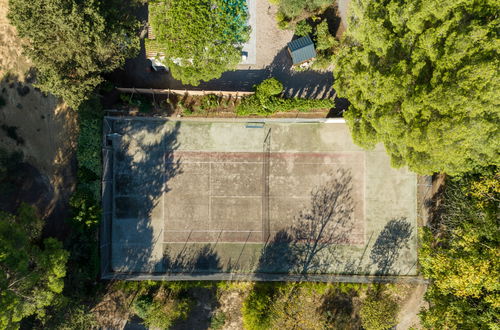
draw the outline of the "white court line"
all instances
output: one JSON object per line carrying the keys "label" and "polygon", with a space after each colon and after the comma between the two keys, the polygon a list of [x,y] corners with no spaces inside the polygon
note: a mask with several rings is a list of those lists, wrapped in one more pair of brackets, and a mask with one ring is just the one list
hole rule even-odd
{"label": "white court line", "polygon": [[[260,162],[254,161],[256,162],[218,162],[214,161],[216,162],[181,162],[181,166],[183,164],[262,164],[265,162],[258,161]],[[357,164],[362,164],[362,162],[356,163],[324,163],[326,162],[314,163],[294,162],[294,164],[309,165],[336,165]],[[165,164],[174,164],[174,162],[168,162]],[[270,161],[273,162],[273,160]]]}
{"label": "white court line", "polygon": [[166,230],[166,232],[188,233],[220,233],[218,232],[227,233],[261,233],[262,231],[242,230]]}

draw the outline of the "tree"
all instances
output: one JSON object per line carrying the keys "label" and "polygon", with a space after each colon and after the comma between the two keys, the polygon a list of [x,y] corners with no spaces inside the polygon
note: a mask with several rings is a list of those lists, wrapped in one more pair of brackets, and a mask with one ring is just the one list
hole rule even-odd
{"label": "tree", "polygon": [[9,0],[9,18],[11,22],[17,29],[19,36],[25,40],[24,50],[33,63],[37,70],[37,86],[43,91],[62,97],[71,107],[76,108],[94,89],[102,80],[101,74],[109,72],[123,65],[126,58],[135,56],[139,48],[139,40],[136,34],[138,23],[131,13],[131,2],[114,0],[106,1],[90,0],[86,1],[74,0]]}
{"label": "tree", "polygon": [[202,81],[207,81],[221,76],[223,72],[234,69],[241,60],[241,54],[242,44],[248,40],[250,29],[247,24],[248,13],[245,0],[230,1],[226,0],[217,0],[213,1],[205,0],[158,0],[150,3],[151,23],[156,39],[156,43],[167,55],[165,61],[175,78],[180,80],[185,84],[197,85]]}
{"label": "tree", "polygon": [[450,174],[464,173],[477,167],[500,163],[498,155],[500,148],[500,100],[498,96],[500,85],[498,46],[498,3],[494,1],[452,0],[412,0],[403,2],[395,0],[381,1],[360,0],[352,3],[348,31],[342,47],[334,62],[335,87],[339,96],[348,98],[351,104],[345,115],[355,142],[369,149],[379,142],[383,142],[394,167],[408,165],[411,170],[424,174],[441,171]]}
{"label": "tree", "polygon": [[45,308],[50,305],[63,290],[63,279],[66,271],[65,267],[68,254],[63,248],[60,242],[52,238],[45,239],[41,245],[40,238],[43,221],[37,217],[33,208],[23,203],[19,209],[17,215],[0,212],[0,328],[18,328],[20,320],[33,314],[42,319],[45,314]]}
{"label": "tree", "polygon": [[476,187],[499,187],[500,179],[497,169],[485,169],[481,176],[470,175],[452,179],[447,183],[437,221],[423,231],[419,253],[419,259],[423,275],[431,280],[426,296],[431,308],[421,313],[423,322],[428,328],[469,329],[494,329],[500,320],[499,286],[500,270],[500,231],[498,201],[500,197],[500,191],[488,188],[488,193],[476,194]]}

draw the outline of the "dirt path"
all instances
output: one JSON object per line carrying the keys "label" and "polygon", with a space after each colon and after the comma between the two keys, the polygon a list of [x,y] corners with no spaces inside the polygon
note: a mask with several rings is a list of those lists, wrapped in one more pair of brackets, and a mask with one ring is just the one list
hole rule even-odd
{"label": "dirt path", "polygon": [[[57,231],[58,220],[63,221],[65,216],[65,211],[63,205],[73,190],[75,181],[74,160],[74,152],[76,145],[76,135],[77,129],[76,112],[68,108],[55,97],[45,95],[34,88],[32,84],[34,78],[29,69],[31,64],[22,54],[20,43],[16,36],[15,28],[10,25],[7,18],[8,0],[0,0],[0,96],[5,104],[0,109],[0,147],[13,151],[22,151],[25,161],[34,167],[39,171],[39,178],[31,178],[47,183],[42,202],[38,205],[41,215],[45,218],[51,218],[48,225],[53,225]],[[32,193],[41,194],[40,190]]]}
{"label": "dirt path", "polygon": [[415,329],[422,329],[422,328],[418,314],[422,308],[426,307],[427,303],[424,301],[423,297],[427,288],[427,285],[416,285],[412,290],[408,292],[407,298],[401,307],[398,317],[399,323],[395,329],[404,330],[412,328]]}

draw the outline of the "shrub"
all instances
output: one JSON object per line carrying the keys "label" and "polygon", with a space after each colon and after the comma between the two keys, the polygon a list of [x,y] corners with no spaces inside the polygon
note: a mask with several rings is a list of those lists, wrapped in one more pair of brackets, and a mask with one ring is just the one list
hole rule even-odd
{"label": "shrub", "polygon": [[152,295],[148,294],[142,295],[135,299],[133,303],[133,310],[139,317],[143,319],[143,324],[150,328],[169,329],[175,320],[184,319],[187,317],[190,307],[189,301],[180,298],[174,293],[161,286],[160,289]]}
{"label": "shrub", "polygon": [[225,72],[236,68],[241,59],[241,50],[240,46],[248,40],[250,29],[247,23],[248,15],[246,1],[240,0],[233,1],[221,0],[161,0],[149,2],[150,22],[156,36],[157,49],[164,49],[169,56],[163,62],[168,66],[173,77],[179,80],[184,84],[199,85],[200,82],[218,78]]}
{"label": "shrub", "polygon": [[[271,322],[271,329],[294,329],[323,330],[326,326],[326,318],[320,310],[321,295],[316,291],[314,286],[310,286],[302,284],[291,283],[281,288],[278,297],[273,301],[273,305],[269,307],[272,311]],[[321,289],[321,285],[316,287]]]}
{"label": "shrub", "polygon": [[221,311],[212,316],[210,324],[210,328],[213,330],[217,330],[222,328],[225,324],[226,320],[226,315],[225,313]]}
{"label": "shrub", "polygon": [[500,273],[498,258],[500,254],[500,228],[498,224],[498,202],[500,198],[500,178],[497,167],[482,168],[479,174],[469,174],[458,177],[448,177],[447,182],[434,218],[430,226],[421,231],[419,258],[423,276],[431,280],[425,298],[429,303],[429,308],[420,313],[423,325],[428,328],[439,329],[445,328],[456,329],[496,329],[500,312],[498,301],[498,280]]}
{"label": "shrub", "polygon": [[203,110],[208,110],[213,109],[219,106],[219,98],[217,95],[213,94],[208,94],[210,95],[206,95],[201,98],[200,109]]}
{"label": "shrub", "polygon": [[295,35],[300,36],[305,36],[311,34],[313,30],[312,31],[312,26],[308,24],[306,20],[302,20],[296,24],[295,31]]}
{"label": "shrub", "polygon": [[135,94],[130,95],[126,94],[120,94],[120,97],[121,101],[130,106],[138,108],[139,112],[144,113],[150,113],[153,107],[151,99],[147,96],[142,94]]}
{"label": "shrub", "polygon": [[312,14],[319,10],[325,9],[329,6],[332,5],[332,1],[328,0],[279,0],[279,13],[288,20],[293,20],[305,13],[308,14]]}
{"label": "shrub", "polygon": [[378,295],[370,294],[363,303],[360,312],[361,322],[365,330],[378,330],[389,329],[397,324],[397,314],[399,310],[399,307],[396,301],[390,296],[383,294]]}
{"label": "shrub", "polygon": [[286,112],[294,110],[301,111],[308,111],[312,109],[326,108],[330,108],[334,106],[333,100],[327,99],[303,99],[295,98],[287,99],[275,96],[282,92],[284,85],[275,78],[270,78],[265,80],[260,84],[255,87],[255,94],[244,98],[240,104],[236,108],[236,113],[241,116],[248,115],[268,115],[278,111]]}
{"label": "shrub", "polygon": [[251,292],[245,300],[242,307],[243,325],[246,330],[250,330],[269,329],[271,320],[271,305],[278,293],[278,289],[283,284],[269,282],[271,283],[256,283]]}
{"label": "shrub", "polygon": [[280,81],[275,78],[269,78],[263,81],[255,87],[255,95],[261,100],[269,98],[270,96],[274,96],[279,94],[281,93],[283,89],[283,85]]}

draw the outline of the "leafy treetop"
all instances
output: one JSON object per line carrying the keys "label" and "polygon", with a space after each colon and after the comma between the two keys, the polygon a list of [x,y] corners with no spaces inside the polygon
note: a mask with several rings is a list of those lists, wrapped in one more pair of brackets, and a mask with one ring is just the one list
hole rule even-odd
{"label": "leafy treetop", "polygon": [[19,36],[26,40],[24,50],[38,71],[37,86],[42,90],[61,97],[72,107],[76,109],[81,102],[87,98],[97,85],[103,81],[101,74],[112,71],[123,65],[126,58],[135,56],[139,48],[139,41],[136,31],[139,22],[130,14],[130,1],[123,1],[115,0],[105,1],[89,0],[85,1],[75,0],[9,0],[9,12],[8,16],[11,22],[17,29]]}
{"label": "leafy treetop", "polygon": [[432,281],[425,297],[430,303],[430,308],[421,313],[424,326],[434,329],[497,329],[500,313],[499,291],[500,265],[498,261],[500,257],[499,201],[500,197],[500,172],[497,168],[483,169],[481,177],[469,174],[458,178],[451,178],[445,188],[443,200],[437,213],[438,221],[422,231],[422,245],[419,251],[419,260],[422,267],[422,274]]}
{"label": "leafy treetop", "polygon": [[463,173],[480,166],[500,164],[500,99],[497,94],[500,89],[500,59],[498,55],[500,18],[498,14],[498,2],[491,0],[480,1],[468,0],[412,0],[404,2],[393,0],[383,2],[366,0],[352,2],[348,33],[343,47],[335,58],[335,87],[340,96],[348,98],[351,104],[345,115],[356,143],[365,147],[371,147],[382,141],[395,167],[406,166],[419,173],[445,172],[451,174]]}
{"label": "leafy treetop", "polygon": [[62,243],[55,239],[47,238],[41,244],[40,239],[43,222],[36,215],[33,207],[23,204],[19,208],[17,215],[0,212],[0,328],[5,329],[18,328],[21,320],[25,317],[35,315],[40,318],[45,317],[45,307],[49,306],[62,291],[63,287],[63,279],[66,273],[66,262],[69,254],[62,248]]}
{"label": "leafy treetop", "polygon": [[221,76],[223,72],[235,69],[241,58],[241,45],[249,39],[249,28],[247,24],[248,13],[245,0],[216,0],[212,1],[206,0],[157,0],[150,3],[151,21],[157,43],[165,50],[166,56],[165,62],[171,70],[173,76],[186,84],[197,85],[202,81],[207,81]]}

